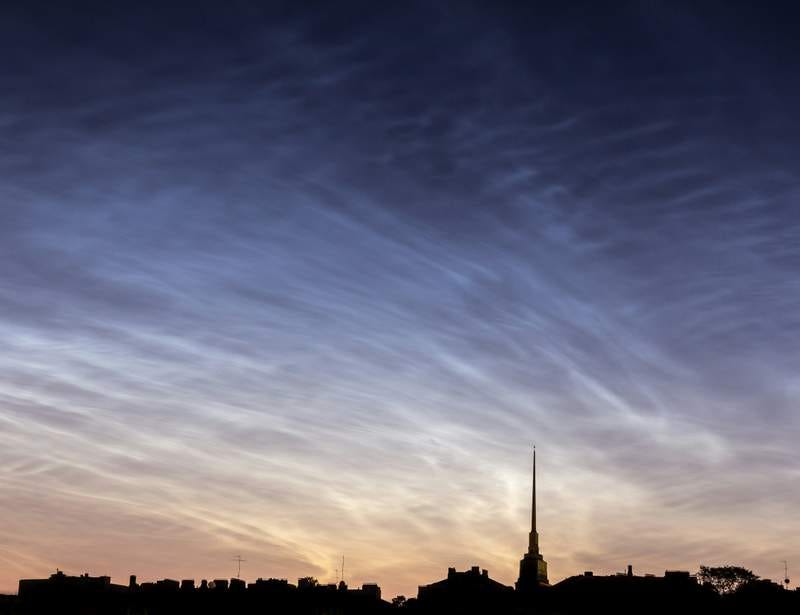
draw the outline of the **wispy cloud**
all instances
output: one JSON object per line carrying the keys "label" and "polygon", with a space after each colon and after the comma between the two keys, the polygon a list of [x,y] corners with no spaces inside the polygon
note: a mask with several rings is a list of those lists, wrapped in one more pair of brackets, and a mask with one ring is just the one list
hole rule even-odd
{"label": "wispy cloud", "polygon": [[[784,511],[798,506],[796,434],[799,228],[795,156],[781,159],[793,136],[764,116],[781,117],[791,98],[770,97],[766,111],[753,107],[748,70],[735,79],[726,58],[715,55],[655,72],[615,44],[555,35],[595,30],[580,19],[550,16],[539,37],[521,37],[505,15],[478,16],[466,7],[445,16],[429,8],[403,16],[365,15],[370,25],[352,30],[334,15],[237,18],[206,37],[198,24],[165,18],[174,35],[134,19],[145,44],[112,15],[84,39],[47,38],[54,24],[16,15],[10,46],[37,62],[31,74],[11,63],[2,69],[13,93],[0,103],[0,469],[0,590],[14,590],[18,577],[46,575],[52,568],[140,576],[230,576],[236,553],[247,554],[247,576],[332,576],[343,551],[354,582],[378,580],[391,595],[439,577],[448,565],[482,564],[504,583],[513,581],[528,529],[528,447],[533,439],[541,447],[541,542],[555,579],[586,569],[616,571],[630,561],[653,572],[711,561],[741,561],[769,577],[796,539]],[[664,51],[660,38],[641,52],[652,61]],[[632,15],[644,42],[651,17]],[[667,22],[701,22],[663,9]],[[713,46],[696,33],[692,49]],[[710,87],[700,77],[711,72],[720,79]],[[740,122],[760,117],[752,132]],[[430,26],[414,38],[419,19]]]}

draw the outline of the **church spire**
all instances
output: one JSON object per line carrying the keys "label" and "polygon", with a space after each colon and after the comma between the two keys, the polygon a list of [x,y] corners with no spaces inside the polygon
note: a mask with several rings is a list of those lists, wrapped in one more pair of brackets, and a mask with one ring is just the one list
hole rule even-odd
{"label": "church spire", "polygon": [[528,552],[532,554],[538,554],[539,550],[538,543],[538,537],[536,519],[536,450],[534,444],[533,449],[532,487],[532,497],[531,520],[531,531],[529,537],[529,548]]}
{"label": "church spire", "polygon": [[536,450],[534,444],[533,449],[533,460],[532,483],[532,523],[531,525],[532,531],[536,532],[536,464]]}
{"label": "church spire", "polygon": [[531,511],[531,530],[529,536],[529,545],[527,551],[520,562],[520,575],[516,585],[517,589],[521,591],[533,590],[539,587],[549,585],[547,571],[547,564],[539,550],[536,514],[537,510],[536,503],[536,451],[534,445],[532,456],[532,478]]}

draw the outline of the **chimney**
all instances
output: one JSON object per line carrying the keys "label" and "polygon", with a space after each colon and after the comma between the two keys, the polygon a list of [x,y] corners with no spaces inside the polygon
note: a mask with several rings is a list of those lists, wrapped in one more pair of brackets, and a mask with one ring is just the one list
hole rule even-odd
{"label": "chimney", "polygon": [[487,577],[488,579],[488,571],[487,569],[483,569],[481,573],[483,577]]}
{"label": "chimney", "polygon": [[627,575],[628,577],[632,577],[633,575],[633,569],[632,565],[629,564],[627,567]]}
{"label": "chimney", "polygon": [[455,576],[456,572],[456,571],[455,567],[449,567],[448,570],[448,578],[452,578]]}
{"label": "chimney", "polygon": [[480,574],[480,570],[479,566],[472,566],[471,568],[471,572],[476,575],[478,575]]}
{"label": "chimney", "polygon": [[135,575],[130,575],[129,582],[129,589],[135,589],[137,586],[137,576]]}

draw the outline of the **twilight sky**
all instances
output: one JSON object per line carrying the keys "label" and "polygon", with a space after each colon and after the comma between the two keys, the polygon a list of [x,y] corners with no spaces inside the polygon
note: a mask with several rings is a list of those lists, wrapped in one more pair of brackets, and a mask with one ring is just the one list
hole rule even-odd
{"label": "twilight sky", "polygon": [[380,582],[386,595],[415,594],[417,585],[444,577],[448,566],[482,565],[500,582],[513,583],[528,539],[530,443],[539,448],[541,545],[554,581],[587,569],[613,573],[631,562],[640,573],[735,562],[777,580],[786,558],[800,563],[800,536],[794,512],[800,508],[800,277],[800,89],[795,16],[771,3],[770,13],[742,4],[581,3],[526,12],[487,2],[320,4],[313,11],[235,2],[187,11],[142,3],[136,7],[8,6],[0,14],[0,531],[0,592],[14,592],[18,578],[46,576],[57,568],[127,579],[231,577],[242,554],[243,576],[334,579],[343,553],[350,583]]}

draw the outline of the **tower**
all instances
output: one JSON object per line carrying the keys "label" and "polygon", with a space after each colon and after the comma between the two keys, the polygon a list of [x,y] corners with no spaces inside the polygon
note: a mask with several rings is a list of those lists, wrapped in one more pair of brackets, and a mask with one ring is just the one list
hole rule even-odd
{"label": "tower", "polygon": [[518,591],[530,591],[542,586],[549,585],[547,574],[547,564],[540,552],[539,545],[536,518],[536,452],[534,446],[533,453],[532,489],[531,528],[528,549],[520,562],[520,572],[516,587]]}

